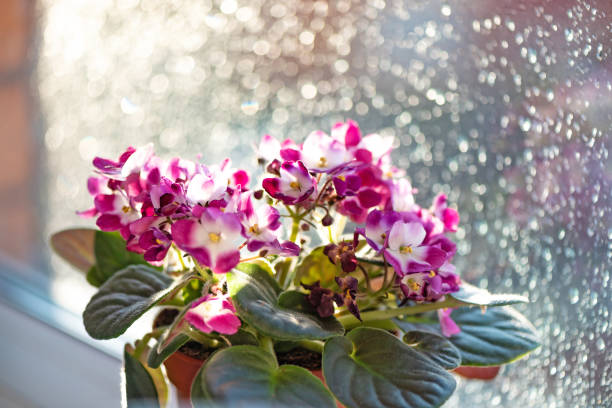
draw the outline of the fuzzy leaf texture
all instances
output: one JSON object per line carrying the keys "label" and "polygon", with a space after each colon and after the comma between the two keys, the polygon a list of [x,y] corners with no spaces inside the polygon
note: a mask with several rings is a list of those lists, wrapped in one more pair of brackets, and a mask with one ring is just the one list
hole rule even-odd
{"label": "fuzzy leaf texture", "polygon": [[[487,309],[483,312],[480,308],[460,308],[452,312],[451,316],[460,328],[461,332],[447,339],[460,351],[462,360],[460,365],[477,366],[489,366],[506,364],[519,359],[540,346],[540,341],[534,326],[521,314],[512,307],[505,306]],[[424,330],[441,335],[438,323],[413,323],[397,320],[396,323],[404,330]]]}
{"label": "fuzzy leaf texture", "polygon": [[211,400],[224,406],[301,407],[324,408],[335,408],[336,404],[332,395],[323,385],[321,381],[307,370],[298,366],[288,365],[278,366],[274,357],[262,349],[254,346],[244,345],[223,349],[213,354],[198,373],[192,385],[192,402],[195,408],[208,407]]}
{"label": "fuzzy leaf texture", "polygon": [[363,327],[352,330],[344,337],[335,337],[326,342],[323,354],[323,372],[327,385],[342,404],[350,408],[367,408],[390,407],[421,408],[438,407],[448,399],[455,389],[455,380],[444,368],[384,330]]}
{"label": "fuzzy leaf texture", "polygon": [[[304,294],[301,299],[296,299],[295,294],[282,296],[284,303],[279,303],[280,289],[268,272],[255,264],[243,264],[228,274],[228,288],[237,311],[241,318],[254,327],[262,334],[278,339],[287,340],[314,339],[324,339],[344,333],[344,329],[335,317],[321,318],[316,314],[304,309]],[[293,307],[284,307],[289,303]]]}
{"label": "fuzzy leaf texture", "polygon": [[179,280],[175,282],[169,277],[149,267],[142,265],[132,265],[115,274],[101,286],[98,292],[92,297],[83,314],[83,319],[86,330],[90,336],[96,339],[108,339],[117,337],[126,331],[129,326],[153,306],[163,300],[165,296],[172,291],[175,285],[183,283]]}

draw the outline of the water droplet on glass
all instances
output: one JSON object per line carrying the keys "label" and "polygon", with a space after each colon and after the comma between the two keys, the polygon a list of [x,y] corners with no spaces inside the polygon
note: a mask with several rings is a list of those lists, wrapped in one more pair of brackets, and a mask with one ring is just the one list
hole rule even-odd
{"label": "water droplet on glass", "polygon": [[569,291],[569,298],[570,304],[576,304],[579,300],[579,293],[578,289],[574,288],[571,288]]}

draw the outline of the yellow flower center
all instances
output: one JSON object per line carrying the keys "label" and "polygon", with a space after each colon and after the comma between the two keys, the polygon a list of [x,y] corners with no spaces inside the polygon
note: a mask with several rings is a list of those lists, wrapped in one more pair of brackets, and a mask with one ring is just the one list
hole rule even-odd
{"label": "yellow flower center", "polygon": [[327,159],[324,157],[320,157],[319,161],[319,165],[322,166],[326,166],[327,162]]}
{"label": "yellow flower center", "polygon": [[400,248],[400,252],[404,254],[408,253],[412,253],[413,251],[411,247],[412,246],[401,246]]}
{"label": "yellow flower center", "polygon": [[249,232],[256,235],[260,233],[260,231],[258,225],[259,224],[255,224],[249,228]]}
{"label": "yellow flower center", "polygon": [[420,284],[415,281],[414,279],[410,278],[404,283],[413,291],[418,291],[420,288]]}
{"label": "yellow flower center", "polygon": [[301,190],[301,188],[300,184],[296,181],[291,181],[293,182],[289,182],[291,183],[289,184],[291,188],[297,190]]}
{"label": "yellow flower center", "polygon": [[219,234],[212,232],[211,231],[208,235],[211,242],[216,243],[218,243],[219,242],[221,238]]}
{"label": "yellow flower center", "polygon": [[433,278],[433,277],[437,276],[436,275],[435,271],[431,270],[429,273],[429,276]]}
{"label": "yellow flower center", "polygon": [[128,206],[123,206],[122,209],[123,212],[127,214],[127,213],[131,211],[131,208]]}

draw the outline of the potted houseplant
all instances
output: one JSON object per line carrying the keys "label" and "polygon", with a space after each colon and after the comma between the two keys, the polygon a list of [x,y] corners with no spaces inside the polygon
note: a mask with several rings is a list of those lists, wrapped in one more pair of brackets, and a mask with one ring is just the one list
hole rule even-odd
{"label": "potted houseplant", "polygon": [[124,353],[125,393],[127,404],[145,401],[164,406],[167,394],[165,373],[177,385],[180,396],[198,406],[214,403],[315,406],[320,407],[441,406],[455,389],[455,378],[448,372],[459,367],[486,366],[495,368],[526,355],[539,345],[534,327],[509,304],[528,301],[519,295],[495,295],[462,281],[452,263],[457,247],[449,236],[458,228],[459,216],[441,193],[427,209],[416,204],[408,177],[391,163],[393,138],[372,134],[363,136],[355,122],[337,123],[329,135],[320,131],[312,132],[301,145],[291,140],[280,142],[266,134],[256,150],[264,175],[254,182],[246,171],[232,168],[229,159],[212,166],[178,158],[163,160],[154,155],[152,147],[129,148],[116,160],[94,158],[95,175],[87,181],[95,206],[80,215],[95,217],[99,230],[76,229],[59,232],[51,238],[54,249],[75,266],[86,272],[89,283],[100,288],[82,313],[86,330],[95,339],[115,338],[152,307],[161,308],[153,328]]}

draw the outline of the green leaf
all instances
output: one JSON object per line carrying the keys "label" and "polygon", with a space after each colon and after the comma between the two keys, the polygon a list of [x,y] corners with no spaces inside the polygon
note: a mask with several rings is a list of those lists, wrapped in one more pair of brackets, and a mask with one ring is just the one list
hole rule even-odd
{"label": "green leaf", "polygon": [[158,353],[158,349],[157,345],[150,349],[147,363],[149,367],[154,368],[158,368],[169,356],[175,352],[182,346],[190,340],[190,337],[185,334],[181,333],[172,338],[169,344],[164,347]]}
{"label": "green leaf", "polygon": [[[344,329],[335,317],[322,318],[315,314],[300,309],[300,307],[290,308],[279,304],[279,298],[280,290],[275,282],[266,271],[251,263],[248,269],[242,268],[234,270],[227,274],[227,280],[229,292],[240,317],[264,335],[283,340],[318,339],[324,339],[344,333]],[[291,296],[291,302],[298,302],[296,295],[286,295],[282,297],[288,300],[287,296]],[[299,303],[302,303],[305,295],[301,294],[302,298]]]}
{"label": "green leaf", "polygon": [[290,365],[277,366],[274,356],[257,347],[245,345],[227,348],[213,354],[204,365],[196,377],[192,385],[192,401],[195,408],[209,406],[201,399],[211,399],[226,406],[278,406],[289,407],[293,406],[321,408],[327,407],[332,408],[336,407],[334,399],[330,392],[324,386],[321,381],[304,368]]}
{"label": "green leaf", "polygon": [[461,365],[461,355],[459,351],[452,343],[442,336],[427,332],[419,331],[410,331],[405,334],[403,338],[404,342],[429,358],[447,370],[453,369]]}
{"label": "green leaf", "polygon": [[514,294],[492,294],[486,290],[463,282],[460,287],[459,291],[449,294],[449,296],[467,305],[484,306],[488,306],[490,307],[507,305],[519,303],[527,303],[530,301],[526,297]]}
{"label": "green leaf", "polygon": [[156,386],[151,376],[144,366],[133,356],[128,351],[127,345],[124,351],[124,363],[123,370],[125,377],[125,386],[124,391],[128,407],[160,407]]}
{"label": "green leaf", "polygon": [[271,289],[278,295],[282,290],[279,285],[277,281],[273,277],[271,269],[266,268],[257,263],[252,262],[250,263],[241,263],[237,265],[236,269],[262,282]]}
{"label": "green leaf", "polygon": [[239,329],[238,332],[232,335],[224,335],[230,342],[233,346],[240,345],[252,345],[256,346],[260,344],[259,343],[255,335],[243,329]]}
{"label": "green leaf", "polygon": [[316,309],[312,305],[307,299],[307,295],[295,290],[290,290],[284,292],[279,295],[278,300],[278,305],[282,307],[303,312],[311,314],[316,314]]}
{"label": "green leaf", "polygon": [[436,407],[442,405],[454,391],[456,383],[453,377],[440,366],[384,330],[363,327],[354,329],[344,337],[336,337],[327,341],[323,354],[323,373],[328,386],[339,400],[348,407],[403,407],[417,408]]}
{"label": "green leaf", "polygon": [[[506,364],[521,358],[535,349],[540,345],[538,336],[534,327],[526,318],[512,307],[505,306],[488,309],[484,312],[479,308],[460,308],[452,312],[451,316],[462,331],[458,334],[447,339],[460,351],[462,359],[461,365],[474,366],[489,366]],[[441,335],[439,323],[412,323],[397,320],[398,325],[404,330],[425,330]]]}
{"label": "green leaf", "polygon": [[[169,277],[160,273],[156,270],[143,265],[132,265],[115,274],[101,286],[98,292],[92,297],[83,314],[84,325],[89,335],[96,339],[107,339],[116,337],[124,333],[130,325],[149,309],[164,299],[164,297],[174,289],[173,280]],[[183,284],[180,280],[174,284]]]}
{"label": "green leaf", "polygon": [[312,284],[318,281],[320,282],[321,286],[326,287],[332,286],[336,283],[334,279],[338,270],[337,266],[330,262],[329,258],[323,253],[324,247],[322,246],[311,251],[309,255],[304,258],[296,268],[294,283],[298,288],[302,283],[307,284]]}
{"label": "green leaf", "polygon": [[488,309],[483,313],[479,308],[462,308],[456,310],[450,315],[461,329],[460,333],[451,337],[450,341],[460,350],[462,357],[462,365],[486,366],[506,364],[518,359],[539,347],[540,343],[535,328],[522,314],[510,307]]}
{"label": "green leaf", "polygon": [[96,262],[95,267],[89,270],[87,276],[88,282],[95,286],[100,286],[116,272],[123,269],[128,266],[137,264],[150,265],[144,259],[142,255],[126,250],[126,242],[118,233],[114,232],[96,231],[94,242],[94,250]]}

